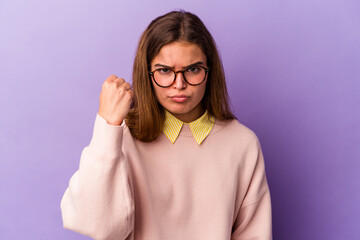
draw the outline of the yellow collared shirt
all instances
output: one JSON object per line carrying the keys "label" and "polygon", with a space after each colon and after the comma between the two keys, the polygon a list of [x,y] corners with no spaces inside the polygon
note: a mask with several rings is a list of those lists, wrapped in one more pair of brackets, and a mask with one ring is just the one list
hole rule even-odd
{"label": "yellow collared shirt", "polygon": [[174,143],[179,135],[180,132],[184,124],[188,124],[190,128],[192,134],[195,139],[196,142],[200,145],[203,141],[209,134],[214,126],[215,118],[207,113],[207,111],[199,118],[196,120],[192,122],[188,123],[186,123],[178,119],[170,113],[169,112],[165,110],[165,119],[164,126],[162,130],[163,132],[172,143]]}

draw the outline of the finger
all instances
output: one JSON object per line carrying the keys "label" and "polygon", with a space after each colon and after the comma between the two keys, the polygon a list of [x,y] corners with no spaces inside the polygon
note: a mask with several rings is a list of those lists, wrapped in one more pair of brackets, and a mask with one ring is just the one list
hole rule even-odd
{"label": "finger", "polygon": [[128,92],[131,96],[132,99],[134,95],[134,94],[133,90],[129,89],[131,90],[128,90]]}
{"label": "finger", "polygon": [[125,79],[121,78],[117,78],[114,80],[117,84],[118,82],[121,86],[121,84],[125,83]]}
{"label": "finger", "polygon": [[120,86],[125,90],[130,90],[131,88],[131,87],[130,83],[126,82],[125,82]]}
{"label": "finger", "polygon": [[111,82],[118,78],[116,75],[110,75],[105,81]]}
{"label": "finger", "polygon": [[128,97],[129,101],[132,101],[133,99],[134,94],[132,90],[129,90],[125,93],[127,93],[126,96]]}

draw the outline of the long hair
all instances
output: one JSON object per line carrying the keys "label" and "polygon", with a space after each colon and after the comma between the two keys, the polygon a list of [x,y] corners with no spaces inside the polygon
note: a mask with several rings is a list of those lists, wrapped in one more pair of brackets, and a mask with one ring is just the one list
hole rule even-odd
{"label": "long hair", "polygon": [[149,74],[151,63],[153,59],[164,45],[177,41],[183,41],[196,44],[200,47],[207,59],[207,65],[210,69],[207,80],[205,94],[201,102],[206,110],[218,120],[227,120],[235,118],[229,108],[227,91],[223,67],[213,38],[201,20],[195,14],[181,10],[170,12],[153,20],[143,33],[140,39],[136,53],[133,69],[133,81],[132,85],[134,93],[134,99],[133,106],[126,118],[126,123],[130,130],[132,136],[141,141],[150,142],[156,139],[161,132],[165,118],[164,110],[157,100]]}

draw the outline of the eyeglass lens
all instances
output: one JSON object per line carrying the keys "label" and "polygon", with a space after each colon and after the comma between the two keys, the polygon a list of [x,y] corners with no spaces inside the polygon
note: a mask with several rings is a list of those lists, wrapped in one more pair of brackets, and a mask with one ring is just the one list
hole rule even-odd
{"label": "eyeglass lens", "polygon": [[206,76],[206,72],[205,68],[198,66],[200,67],[191,67],[187,69],[184,71],[180,71],[176,73],[171,69],[166,68],[156,69],[153,73],[153,77],[155,81],[158,85],[166,87],[166,86],[170,86],[175,80],[176,79],[176,75],[179,74],[183,73],[183,77],[184,77],[186,82],[192,85],[196,85],[201,83],[205,78]]}

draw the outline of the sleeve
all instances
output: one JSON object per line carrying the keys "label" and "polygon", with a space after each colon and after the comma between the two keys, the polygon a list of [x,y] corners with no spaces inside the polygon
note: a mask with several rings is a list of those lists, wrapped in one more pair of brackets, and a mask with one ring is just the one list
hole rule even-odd
{"label": "sleeve", "polygon": [[260,144],[256,137],[256,150],[254,155],[256,159],[248,188],[244,199],[241,205],[232,230],[231,240],[272,240],[272,227],[271,204],[270,194],[265,172],[264,160]]}
{"label": "sleeve", "polygon": [[89,145],[82,150],[80,161],[79,168],[71,178],[68,186],[61,200],[61,209],[64,228],[69,229],[90,237],[96,240],[126,239],[133,230],[134,222],[134,202],[126,165],[127,160],[121,150],[124,126],[114,126],[109,124],[101,116],[97,114],[94,127],[93,135]]}

